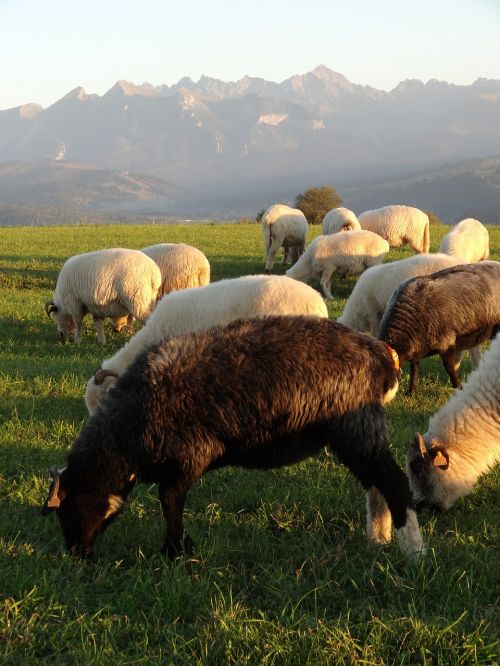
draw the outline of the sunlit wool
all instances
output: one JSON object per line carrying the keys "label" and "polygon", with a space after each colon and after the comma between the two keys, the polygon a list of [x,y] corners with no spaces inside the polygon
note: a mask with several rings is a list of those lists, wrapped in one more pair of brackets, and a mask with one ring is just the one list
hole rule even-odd
{"label": "sunlit wool", "polygon": [[470,375],[462,392],[457,392],[430,419],[428,429],[423,438],[418,434],[408,453],[407,467],[414,498],[448,509],[458,498],[471,493],[478,478],[500,461],[500,335],[497,336],[483,356],[479,368]]}
{"label": "sunlit wool", "polygon": [[97,372],[87,383],[85,402],[90,414],[94,413],[102,397],[140,352],[152,344],[156,344],[169,337],[192,331],[203,330],[215,325],[228,323],[236,319],[260,317],[276,314],[314,315],[322,317],[328,317],[327,308],[320,294],[312,288],[284,276],[274,276],[260,275],[221,280],[203,287],[172,292],[160,300],[153,314],[142,329],[122,348],[111,358],[103,361],[102,370]]}
{"label": "sunlit wool", "polygon": [[385,256],[389,251],[389,244],[380,235],[364,230],[354,230],[347,233],[339,233],[319,236],[312,241],[298,262],[287,271],[286,275],[297,280],[307,281],[313,278],[318,278],[326,298],[332,299],[331,282],[334,275],[344,276],[360,274],[368,268],[382,262]]}
{"label": "sunlit wool", "polygon": [[366,211],[357,217],[362,229],[366,229],[377,233],[387,240],[391,247],[398,247],[409,244],[417,253],[427,253],[429,249],[429,219],[426,213],[416,208],[402,205],[392,205]]}
{"label": "sunlit wool", "polygon": [[155,262],[140,251],[120,248],[112,248],[73,256],[65,262],[58,276],[53,300],[46,303],[46,314],[54,314],[58,330],[65,338],[73,333],[75,342],[81,342],[81,331],[83,318],[89,312],[93,317],[99,342],[105,343],[103,320],[108,317],[115,318],[123,318],[128,315],[142,321],[148,317],[155,305],[161,283],[161,273]]}

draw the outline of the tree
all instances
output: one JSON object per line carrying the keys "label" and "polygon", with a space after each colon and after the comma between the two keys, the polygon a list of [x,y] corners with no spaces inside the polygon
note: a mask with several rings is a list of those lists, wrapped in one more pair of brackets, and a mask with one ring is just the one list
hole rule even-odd
{"label": "tree", "polygon": [[432,225],[437,225],[442,224],[442,221],[437,214],[432,211],[425,211],[429,218],[429,224]]}
{"label": "tree", "polygon": [[303,212],[306,218],[310,224],[321,224],[326,213],[333,208],[337,207],[342,203],[342,199],[334,188],[329,186],[323,186],[315,188],[309,188],[304,192],[296,196],[294,206]]}
{"label": "tree", "polygon": [[258,211],[258,212],[255,219],[257,223],[261,222],[262,220],[262,218],[266,211],[267,210],[263,208]]}

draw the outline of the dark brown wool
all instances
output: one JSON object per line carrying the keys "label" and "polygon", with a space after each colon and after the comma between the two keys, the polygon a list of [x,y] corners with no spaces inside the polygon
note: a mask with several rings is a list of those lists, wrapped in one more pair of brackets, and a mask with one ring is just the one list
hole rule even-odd
{"label": "dark brown wool", "polygon": [[[316,453],[327,444],[367,489],[377,487],[387,502],[396,528],[404,527],[411,502],[407,477],[394,461],[388,447],[383,405],[384,395],[397,384],[397,371],[385,344],[323,318],[292,316],[237,321],[226,326],[175,338],[146,350],[123,374],[93,417],[89,418],[69,453],[66,469],[59,475],[55,500],[66,543],[71,552],[90,555],[96,536],[107,526],[136,481],[157,482],[167,528],[164,550],[170,557],[191,550],[192,543],[183,528],[182,515],[186,492],[205,472],[228,465],[262,469],[291,464]],[[50,511],[46,502],[43,513]]]}
{"label": "dark brown wool", "polygon": [[456,353],[467,350],[494,336],[500,325],[500,262],[486,261],[475,264],[458,265],[429,275],[416,277],[406,281],[395,291],[387,307],[379,328],[378,337],[392,346],[398,353],[401,362],[410,361],[410,383],[408,391],[411,395],[415,391],[418,380],[419,360],[438,353],[454,387],[462,387],[456,371],[457,366]]}

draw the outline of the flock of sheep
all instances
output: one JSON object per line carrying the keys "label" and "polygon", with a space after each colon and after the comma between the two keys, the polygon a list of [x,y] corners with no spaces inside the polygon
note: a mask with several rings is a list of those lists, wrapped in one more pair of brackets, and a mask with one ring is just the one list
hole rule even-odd
{"label": "flock of sheep", "polygon": [[[157,482],[167,529],[163,552],[171,557],[192,551],[192,543],[181,518],[187,491],[207,471],[229,465],[264,469],[299,462],[327,444],[359,480],[367,493],[368,533],[372,542],[387,543],[394,525],[404,555],[420,554],[424,549],[414,508],[414,500],[445,508],[472,490],[477,478],[500,460],[500,334],[481,358],[480,345],[500,331],[500,262],[490,261],[488,230],[478,221],[466,218],[442,239],[439,254],[429,254],[429,219],[422,211],[406,206],[389,206],[357,216],[341,207],[326,213],[321,234],[305,249],[308,222],[300,211],[280,204],[269,207],[262,219],[266,271],[270,273],[277,252],[283,247],[285,260],[294,263],[285,276],[253,275],[210,283],[210,265],[202,251],[184,244],[161,244],[141,250],[107,249],[71,257],[60,270],[53,300],[45,303],[48,316],[53,314],[60,334],[80,342],[82,321],[88,312],[94,319],[99,342],[105,342],[103,320],[111,317],[117,330],[137,319],[145,324],[113,357],[105,360],[87,383],[85,401],[90,417],[71,449],[65,469],[51,468],[52,481],[43,514],[56,510],[69,551],[85,556],[91,555],[96,538],[116,516],[138,481]],[[417,434],[408,452],[406,476],[390,454],[383,407],[396,395],[401,364],[410,362],[410,394],[416,390],[420,360],[438,353],[454,387],[462,388],[431,418],[426,435]],[[304,283],[317,277],[327,298],[332,298],[331,277],[361,274],[338,322],[329,321],[326,304],[318,292]],[[418,254],[408,259],[382,264],[389,248],[409,244]],[[470,350],[475,369],[463,387],[456,373],[465,350]]]}

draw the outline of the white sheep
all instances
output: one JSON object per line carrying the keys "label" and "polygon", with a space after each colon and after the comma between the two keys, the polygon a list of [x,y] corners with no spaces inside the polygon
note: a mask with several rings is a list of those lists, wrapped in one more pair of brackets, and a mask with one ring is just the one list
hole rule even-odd
{"label": "white sheep", "polygon": [[377,233],[388,241],[391,247],[398,247],[408,244],[418,253],[429,253],[429,219],[426,213],[416,208],[403,205],[392,205],[363,212],[358,218],[361,228]]}
{"label": "white sheep", "polygon": [[162,278],[160,297],[171,291],[193,287],[206,286],[210,281],[210,265],[206,256],[198,248],[182,243],[162,243],[142,248],[141,251],[155,261],[160,269]]}
{"label": "white sheep", "polygon": [[283,246],[285,253],[285,258],[290,257],[293,264],[304,251],[308,228],[307,221],[301,210],[295,209],[283,204],[275,204],[268,208],[262,218],[262,226],[264,246],[264,253],[266,260],[265,270],[269,273],[272,269],[274,258],[278,250]]}
{"label": "white sheep", "polygon": [[338,207],[327,212],[322,222],[322,234],[325,235],[336,233],[342,231],[349,231],[361,229],[360,223],[353,211],[343,207]]}
{"label": "white sheep", "polygon": [[468,218],[461,221],[447,234],[443,238],[440,245],[439,251],[456,257],[460,259],[465,263],[471,263],[489,259],[489,233],[485,226],[480,222],[472,218]]}
{"label": "white sheep", "polygon": [[329,299],[333,298],[330,285],[334,273],[343,276],[360,274],[368,268],[382,262],[390,248],[388,242],[375,233],[364,230],[356,230],[346,233],[340,233],[318,236],[313,240],[297,263],[286,272],[287,276],[297,280],[306,281],[312,278],[319,278],[324,294]]}
{"label": "white sheep", "polygon": [[143,321],[148,317],[155,305],[161,283],[161,273],[156,263],[140,251],[121,248],[112,248],[77,255],[68,259],[61,268],[57,281],[53,300],[46,302],[45,309],[48,316],[53,313],[56,321],[57,328],[64,339],[73,333],[75,343],[81,342],[81,331],[83,318],[89,312],[93,317],[99,342],[105,344],[103,320],[108,317],[122,322],[124,317],[129,315]]}
{"label": "white sheep", "polygon": [[144,327],[113,356],[102,363],[102,368],[88,381],[85,397],[85,403],[90,414],[95,412],[101,398],[142,350],[169,337],[180,335],[188,332],[207,329],[214,325],[225,324],[240,318],[255,318],[273,315],[313,315],[327,318],[328,312],[321,295],[312,288],[284,276],[256,275],[218,281],[203,287],[174,291],[162,298]]}
{"label": "white sheep", "polygon": [[478,368],[469,377],[462,391],[457,391],[430,419],[428,429],[423,438],[418,432],[408,452],[407,467],[412,492],[416,501],[423,501],[447,510],[459,498],[472,492],[477,479],[500,461],[500,335],[497,335],[484,355]]}

